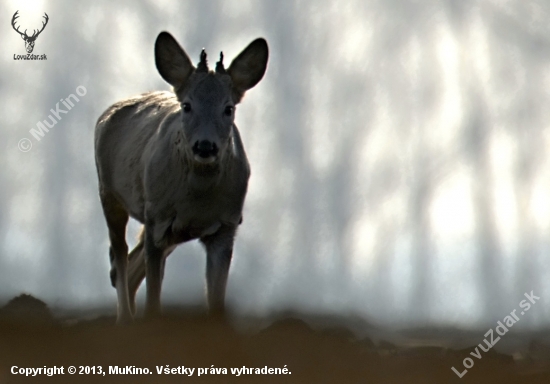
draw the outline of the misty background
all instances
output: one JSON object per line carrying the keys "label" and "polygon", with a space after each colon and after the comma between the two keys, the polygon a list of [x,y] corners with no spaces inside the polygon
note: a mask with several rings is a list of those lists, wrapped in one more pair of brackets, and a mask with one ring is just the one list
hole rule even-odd
{"label": "misty background", "polygon": [[[540,299],[515,327],[535,330],[550,324],[550,3],[544,0],[308,1],[86,1],[7,1],[0,2],[0,113],[2,125],[0,132],[0,296],[3,301],[25,291],[56,307],[89,308],[101,305],[116,309],[115,290],[110,286],[107,229],[99,202],[93,148],[93,131],[97,118],[111,103],[146,91],[170,89],[154,68],[153,45],[160,30],[172,33],[196,64],[202,47],[206,48],[212,63],[222,49],[228,62],[256,37],[267,38],[271,57],[265,78],[246,95],[235,116],[253,169],[242,224],[237,237],[226,302],[238,314],[261,316],[284,310],[342,315],[358,315],[375,322],[404,326],[425,323],[469,328],[494,324],[519,306],[525,292],[533,291]],[[205,254],[197,242],[181,245],[168,260],[163,288],[163,302],[187,306],[204,305]],[[28,132],[80,86],[88,92],[39,142]],[[14,60],[13,55],[25,53],[24,43],[9,23],[18,9],[20,30],[40,28],[44,11],[51,19],[35,44],[34,54],[47,54],[47,61]],[[19,140],[29,138],[33,148],[25,153],[18,149]],[[139,225],[132,223],[127,237],[133,246]]]}

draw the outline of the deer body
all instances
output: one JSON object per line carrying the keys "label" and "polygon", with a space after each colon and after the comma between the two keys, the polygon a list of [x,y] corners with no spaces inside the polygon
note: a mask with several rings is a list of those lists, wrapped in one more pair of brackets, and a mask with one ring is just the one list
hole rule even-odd
{"label": "deer body", "polygon": [[[243,144],[234,121],[234,109],[246,90],[254,86],[263,76],[267,62],[267,45],[263,39],[255,40],[235,59],[226,72],[220,59],[215,72],[208,72],[204,50],[198,68],[194,68],[185,53],[170,35],[164,32],[158,36],[155,48],[155,56],[158,69],[163,78],[173,85],[175,92],[152,92],[113,104],[97,121],[95,136],[95,148],[101,201],[109,230],[112,284],[117,288],[119,322],[130,322],[135,311],[135,294],[144,276],[147,284],[146,315],[154,316],[160,312],[160,294],[165,259],[179,243],[199,238],[207,250],[207,291],[209,310],[217,312],[222,310],[235,233],[240,224],[250,171]],[[142,238],[129,257],[125,236],[126,224],[130,216],[143,223],[144,227]]]}

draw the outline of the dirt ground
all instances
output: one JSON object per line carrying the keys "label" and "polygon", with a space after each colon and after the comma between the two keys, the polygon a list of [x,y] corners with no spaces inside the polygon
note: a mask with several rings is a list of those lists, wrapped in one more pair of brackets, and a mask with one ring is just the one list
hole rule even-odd
{"label": "dirt ground", "polygon": [[[470,356],[471,347],[458,350],[431,346],[398,346],[382,340],[359,339],[346,329],[333,327],[316,331],[304,321],[295,319],[281,319],[260,331],[244,332],[226,321],[210,319],[201,314],[180,312],[151,322],[139,321],[130,326],[116,327],[112,317],[104,317],[93,320],[53,319],[46,306],[34,303],[34,309],[4,307],[0,322],[0,383],[182,383],[400,383],[550,383],[550,354],[514,355],[500,354],[492,350],[483,354],[481,359],[472,358],[475,365],[460,379],[451,369],[454,365],[460,373],[464,370],[463,359]],[[289,374],[265,374],[252,372],[238,376],[230,368],[288,368]],[[53,376],[41,375],[25,377],[24,368],[63,367],[63,373]],[[195,368],[192,376],[185,374],[157,374],[157,366]],[[150,369],[150,374],[115,374],[109,371],[114,366]],[[96,374],[78,374],[82,366],[96,369]],[[76,367],[77,374],[67,373],[70,366]],[[11,374],[13,368],[23,374]],[[210,368],[218,368],[218,373],[212,373]],[[204,370],[198,377],[198,368]]]}

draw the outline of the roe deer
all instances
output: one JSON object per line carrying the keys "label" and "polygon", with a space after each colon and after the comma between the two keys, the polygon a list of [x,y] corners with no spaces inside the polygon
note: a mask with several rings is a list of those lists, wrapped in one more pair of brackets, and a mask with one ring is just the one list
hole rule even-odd
{"label": "roe deer", "polygon": [[[155,63],[160,74],[173,88],[173,92],[151,92],[118,102],[106,110],[98,120],[95,131],[95,156],[99,182],[99,194],[109,232],[111,269],[111,283],[116,289],[118,302],[117,323],[126,323],[131,321],[135,313],[135,294],[142,280],[146,277],[146,318],[160,314],[161,286],[166,258],[178,244],[198,238],[207,252],[206,283],[209,312],[223,313],[226,285],[236,230],[242,219],[242,212],[250,172],[248,162],[238,129],[234,123],[235,109],[247,90],[253,87],[262,79],[267,66],[268,48],[266,41],[261,38],[254,40],[233,60],[228,69],[224,69],[222,52],[213,72],[208,69],[206,53],[202,51],[198,67],[194,67],[186,53],[169,33],[161,32],[155,41]],[[140,242],[129,255],[125,237],[127,223],[130,216],[144,224]]]}

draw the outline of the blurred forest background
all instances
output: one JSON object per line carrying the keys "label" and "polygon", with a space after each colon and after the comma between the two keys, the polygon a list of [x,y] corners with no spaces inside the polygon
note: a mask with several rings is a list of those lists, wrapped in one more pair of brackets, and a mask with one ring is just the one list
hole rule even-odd
{"label": "blurred forest background", "polygon": [[[222,49],[228,62],[256,37],[266,37],[270,47],[270,60],[265,79],[245,96],[236,116],[253,171],[229,280],[227,302],[235,313],[261,316],[283,310],[344,315],[353,314],[390,325],[438,324],[466,328],[491,326],[515,309],[528,291],[542,297],[515,327],[533,329],[550,325],[550,2],[544,0],[358,0],[342,2],[326,0],[210,1],[6,1],[0,2],[0,113],[2,125],[0,132],[0,297],[5,300],[21,292],[31,293],[54,307],[73,308],[116,307],[115,290],[110,286],[107,230],[99,203],[93,149],[93,131],[97,117],[112,103],[145,91],[169,89],[154,66],[153,45],[159,31],[170,31],[196,63],[202,46],[215,58]],[[163,291],[163,302],[191,306],[204,304],[205,256],[197,242],[181,246],[168,260]],[[39,142],[28,132],[46,118],[59,100],[73,94],[80,85],[88,92]],[[34,54],[47,54],[47,61],[14,61],[14,54],[25,54],[24,43],[9,22],[18,9],[20,30],[39,28],[45,11],[50,21],[36,42]],[[18,149],[19,140],[29,138],[33,148],[25,153]],[[139,225],[132,223],[128,234],[132,245]]]}

